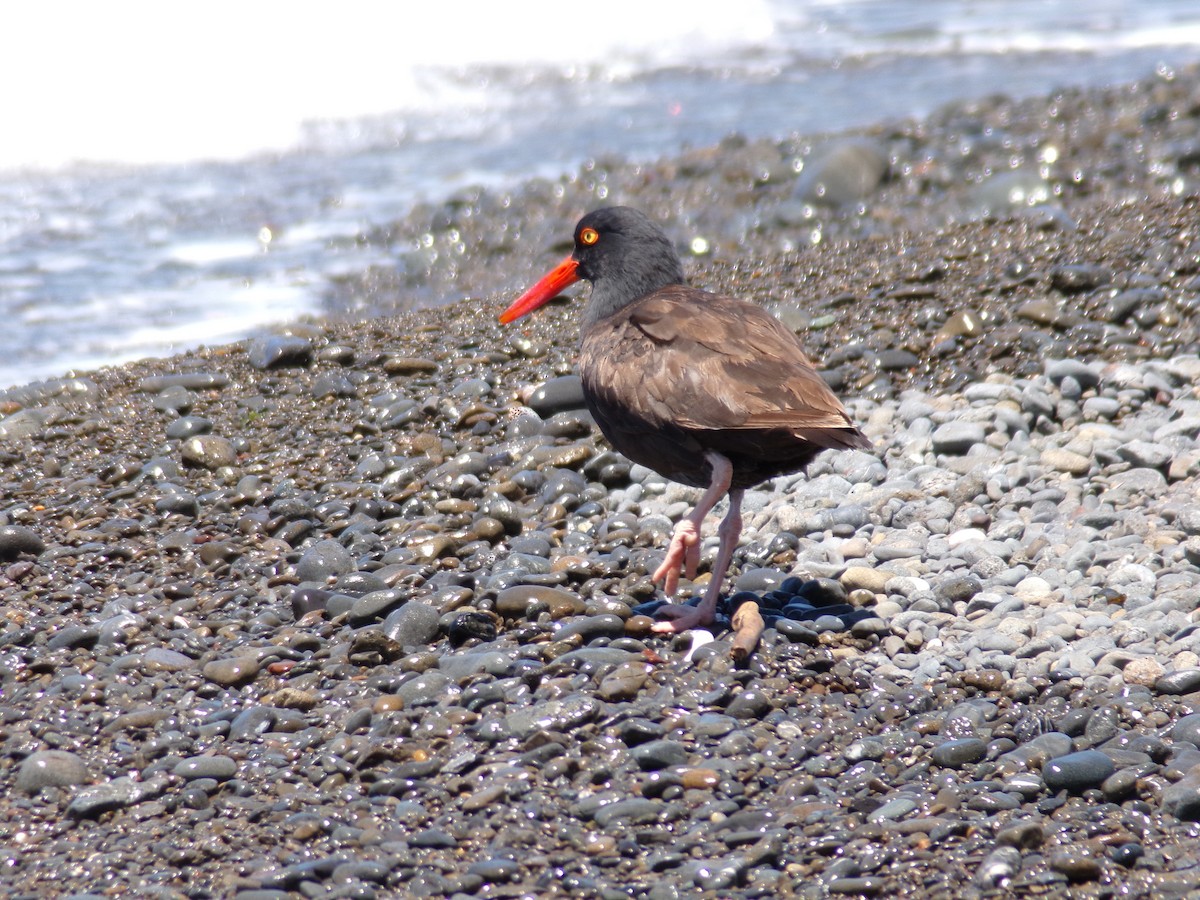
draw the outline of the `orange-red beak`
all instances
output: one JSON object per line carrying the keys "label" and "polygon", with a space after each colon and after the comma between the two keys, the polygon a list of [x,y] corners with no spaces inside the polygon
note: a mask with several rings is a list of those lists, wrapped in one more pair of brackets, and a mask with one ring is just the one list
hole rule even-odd
{"label": "orange-red beak", "polygon": [[520,318],[540,307],[558,295],[568,286],[580,280],[577,260],[572,256],[568,256],[528,290],[513,302],[499,317],[500,323],[507,324]]}

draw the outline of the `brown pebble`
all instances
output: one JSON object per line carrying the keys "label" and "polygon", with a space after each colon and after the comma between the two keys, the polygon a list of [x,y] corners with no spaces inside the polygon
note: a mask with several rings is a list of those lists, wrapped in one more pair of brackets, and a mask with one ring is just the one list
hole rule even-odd
{"label": "brown pebble", "polygon": [[390,375],[406,375],[435,372],[439,368],[434,360],[412,357],[393,357],[386,360],[383,365],[384,372]]}
{"label": "brown pebble", "polygon": [[202,669],[202,675],[208,680],[224,686],[232,686],[242,684],[253,680],[260,670],[260,662],[253,656],[241,656],[214,660],[204,665]]}
{"label": "brown pebble", "polygon": [[998,691],[1002,690],[1007,680],[1005,673],[995,670],[964,671],[962,678],[963,684],[985,691]]}
{"label": "brown pebble", "polygon": [[693,768],[682,771],[681,775],[683,788],[690,789],[712,790],[720,784],[720,775],[716,770],[708,768]]}
{"label": "brown pebble", "polygon": [[638,637],[650,634],[654,621],[651,617],[643,615],[634,615],[625,621],[625,634],[629,636]]}
{"label": "brown pebble", "polygon": [[404,701],[399,695],[385,695],[376,699],[372,706],[373,713],[382,713],[398,711],[404,709]]}
{"label": "brown pebble", "polygon": [[617,843],[615,838],[610,835],[598,834],[593,834],[588,836],[583,847],[584,852],[590,856],[602,856],[613,855],[616,851]]}
{"label": "brown pebble", "polygon": [[1066,876],[1069,881],[1078,883],[1097,880],[1102,875],[1102,867],[1099,860],[1085,853],[1074,851],[1066,851],[1052,855],[1049,860],[1050,868]]}
{"label": "brown pebble", "polygon": [[1159,661],[1151,657],[1141,657],[1128,662],[1122,670],[1123,677],[1126,683],[1147,686],[1153,686],[1165,673],[1165,669]]}
{"label": "brown pebble", "polygon": [[307,691],[295,688],[285,687],[274,693],[270,698],[270,702],[277,707],[302,710],[302,711],[311,709],[317,705],[318,699],[315,695]]}

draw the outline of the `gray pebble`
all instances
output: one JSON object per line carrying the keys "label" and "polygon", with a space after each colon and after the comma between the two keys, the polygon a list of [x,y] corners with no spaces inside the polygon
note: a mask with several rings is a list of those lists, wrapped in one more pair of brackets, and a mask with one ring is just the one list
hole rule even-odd
{"label": "gray pebble", "polygon": [[940,426],[931,434],[934,453],[944,454],[961,455],[965,454],[973,447],[978,444],[982,444],[986,435],[983,427],[980,423],[961,421],[951,421]]}
{"label": "gray pebble", "polygon": [[1097,787],[1107,778],[1115,772],[1115,766],[1108,756],[1097,750],[1083,750],[1054,758],[1048,761],[1043,768],[1043,777],[1048,788],[1052,790],[1066,790],[1070,792],[1079,792],[1091,787]]}
{"label": "gray pebble", "polygon": [[36,794],[46,787],[58,787],[84,784],[92,779],[85,763],[78,755],[65,750],[41,750],[31,754],[21,761],[15,780],[15,786],[18,791],[29,794]]}
{"label": "gray pebble", "polygon": [[10,561],[19,558],[22,554],[39,555],[45,550],[45,544],[35,531],[25,526],[17,525],[2,525],[0,529],[0,561]]}
{"label": "gray pebble", "polygon": [[296,564],[296,575],[303,582],[312,582],[323,584],[354,570],[354,561],[349,551],[340,543],[334,540],[322,540],[307,549]]}
{"label": "gray pebble", "polygon": [[184,759],[177,763],[172,770],[173,774],[187,781],[204,778],[210,778],[220,781],[228,780],[237,773],[237,764],[235,760],[227,756],[217,755],[201,755]]}

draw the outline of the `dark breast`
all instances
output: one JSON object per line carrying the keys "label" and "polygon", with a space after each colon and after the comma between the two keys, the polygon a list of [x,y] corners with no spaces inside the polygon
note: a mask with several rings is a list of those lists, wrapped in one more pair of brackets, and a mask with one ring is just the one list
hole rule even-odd
{"label": "dark breast", "polygon": [[805,356],[797,338],[766,311],[753,304],[677,285],[660,290],[591,325],[583,336],[579,365],[587,404],[606,438],[620,453],[678,482],[706,487],[711,474],[704,452],[712,450],[727,456],[734,465],[733,487],[747,487],[772,477],[802,469],[822,449],[871,446]]}

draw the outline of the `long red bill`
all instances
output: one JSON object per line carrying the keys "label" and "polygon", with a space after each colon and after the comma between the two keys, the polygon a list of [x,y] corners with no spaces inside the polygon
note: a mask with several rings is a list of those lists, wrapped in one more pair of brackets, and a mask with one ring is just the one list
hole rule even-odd
{"label": "long red bill", "polygon": [[513,302],[499,317],[500,323],[507,324],[528,314],[557,296],[568,286],[580,280],[577,270],[578,264],[573,256],[568,256],[528,290]]}

